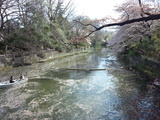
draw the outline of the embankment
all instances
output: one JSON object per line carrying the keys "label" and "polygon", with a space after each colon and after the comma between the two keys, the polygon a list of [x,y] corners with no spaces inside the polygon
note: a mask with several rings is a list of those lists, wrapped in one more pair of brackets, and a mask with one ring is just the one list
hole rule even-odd
{"label": "embankment", "polygon": [[133,57],[125,55],[120,55],[119,58],[122,63],[123,63],[126,68],[131,69],[132,69],[139,72],[140,74],[145,76],[146,77],[150,80],[159,79],[160,77],[160,62],[152,60],[153,59],[149,59],[149,57],[139,56],[135,56]]}
{"label": "embankment", "polygon": [[63,57],[70,56],[83,53],[89,52],[90,50],[89,48],[85,48],[83,49],[73,50],[69,52],[64,52],[60,53],[56,51],[52,50],[47,50],[38,52],[33,54],[25,55],[18,56],[10,54],[2,55],[0,55],[0,69],[3,69],[9,66],[12,67],[16,67],[21,66],[30,65],[34,63],[41,62],[43,62],[56,59]]}

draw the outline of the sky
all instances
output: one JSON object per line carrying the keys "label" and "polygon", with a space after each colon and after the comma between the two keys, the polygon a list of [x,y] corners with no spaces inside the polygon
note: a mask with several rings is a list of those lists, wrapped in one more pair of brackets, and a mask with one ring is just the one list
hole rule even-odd
{"label": "sky", "polygon": [[99,19],[103,18],[107,16],[117,17],[118,16],[114,11],[115,7],[114,9],[114,6],[118,5],[124,1],[126,0],[74,0],[74,3],[76,7],[75,9],[76,13],[76,15],[80,15],[89,16],[91,18],[95,19],[95,18]]}

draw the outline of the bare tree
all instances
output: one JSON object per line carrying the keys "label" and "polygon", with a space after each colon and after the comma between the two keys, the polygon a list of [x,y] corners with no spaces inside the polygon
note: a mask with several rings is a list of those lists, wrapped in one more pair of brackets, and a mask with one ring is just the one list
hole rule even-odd
{"label": "bare tree", "polygon": [[14,20],[18,18],[18,14],[17,16],[18,12],[17,5],[17,1],[13,0],[1,0],[0,3],[0,31],[3,32],[1,31],[5,31],[9,32],[11,28],[11,24]]}
{"label": "bare tree", "polygon": [[[54,22],[58,22],[63,23],[63,21],[64,19],[68,19],[69,16],[72,15],[74,8],[71,6],[73,5],[72,0],[71,0],[66,3],[65,2],[64,0],[46,0],[44,1],[45,7],[46,5],[45,11],[47,18],[50,22],[50,23]],[[63,19],[61,19],[62,17]]]}

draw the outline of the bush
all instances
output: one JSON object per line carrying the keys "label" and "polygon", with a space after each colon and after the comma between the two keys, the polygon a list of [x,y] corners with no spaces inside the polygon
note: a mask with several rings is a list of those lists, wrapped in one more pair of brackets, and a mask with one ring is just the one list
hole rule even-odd
{"label": "bush", "polygon": [[62,45],[58,44],[55,45],[55,50],[59,52],[63,52],[63,48]]}

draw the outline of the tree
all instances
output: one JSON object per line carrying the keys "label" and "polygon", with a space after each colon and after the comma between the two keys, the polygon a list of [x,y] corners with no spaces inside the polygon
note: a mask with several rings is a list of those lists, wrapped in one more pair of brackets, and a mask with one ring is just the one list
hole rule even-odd
{"label": "tree", "polygon": [[[142,40],[143,42],[144,36],[149,39],[150,39],[152,34],[152,30],[154,26],[155,22],[152,20],[148,20],[150,21],[143,21],[135,22],[131,24],[126,24],[120,27],[119,28],[116,35],[113,37],[111,41],[109,41],[109,45],[117,51],[121,53],[125,52],[129,52],[128,51],[130,47],[136,45],[136,43],[140,42],[141,44]],[[122,16],[121,18],[126,21],[135,19],[140,18],[146,17],[145,14],[142,15],[138,8],[135,4],[138,4],[134,2],[127,2],[121,5],[121,6],[117,8],[117,12],[118,11],[122,13],[121,16]],[[156,10],[152,8],[151,8],[147,5],[145,7],[145,13],[152,12]]]}
{"label": "tree", "polygon": [[70,41],[72,45],[74,45],[77,49],[79,45],[79,44],[83,42],[84,42],[85,39],[79,39],[86,34],[86,32],[85,34],[86,30],[85,26],[84,26],[81,24],[75,21],[85,21],[83,22],[87,21],[91,21],[90,20],[88,17],[80,16],[76,16],[72,22],[71,21],[72,29],[72,36],[71,41]]}
{"label": "tree", "polygon": [[45,11],[47,18],[51,24],[54,23],[58,23],[62,24],[64,20],[69,18],[72,14],[74,10],[72,0],[71,0],[66,3],[65,2],[64,0],[46,0],[44,1],[45,7]]}
{"label": "tree", "polygon": [[[71,39],[71,35],[70,30],[71,32],[71,26],[69,21],[68,20],[71,16],[73,12],[74,9],[72,4],[72,0],[68,1],[67,3],[63,0],[46,0],[44,1],[45,7],[45,12],[46,18],[48,22],[48,24],[50,28],[51,35],[50,36],[50,44],[56,49],[60,49],[64,48],[68,49],[69,45],[67,44],[69,43],[68,40]],[[64,46],[66,47],[63,47]]]}
{"label": "tree", "polygon": [[3,32],[1,31],[9,33],[11,29],[12,26],[10,25],[14,22],[13,21],[17,20],[18,16],[18,11],[19,13],[18,8],[18,4],[16,0],[1,0],[0,3],[0,32]]}
{"label": "tree", "polygon": [[53,48],[57,47],[57,44],[62,46],[63,45],[67,48],[66,43],[67,45],[68,40],[71,39],[71,34],[69,33],[71,28],[70,24],[68,20],[73,11],[73,8],[71,0],[67,3],[62,0],[44,0],[46,1],[40,0],[1,0],[0,3],[0,49],[4,51],[4,44],[6,47],[7,45],[10,50],[17,52],[15,51],[32,51],[36,49],[47,48]]}
{"label": "tree", "polygon": [[[159,6],[155,7],[156,6],[151,6],[150,4],[146,3],[142,3],[142,1],[140,0],[138,0],[138,3],[135,3],[134,6],[136,6],[137,9],[134,9],[134,11],[136,10],[139,15],[137,16],[140,16],[136,18],[130,17],[130,9],[126,9],[123,5],[122,10],[123,11],[127,14],[127,20],[126,18],[121,20],[122,21],[110,23],[106,23],[100,26],[95,26],[92,24],[90,23],[84,25],[86,26],[91,26],[92,28],[89,34],[84,37],[88,37],[89,36],[95,32],[107,27],[116,26],[122,26],[133,23],[144,21],[146,22],[152,20],[156,20],[160,19],[160,15],[158,10]],[[132,3],[130,0],[129,3]],[[127,5],[126,7],[128,7]],[[100,19],[99,21],[101,21]]]}

